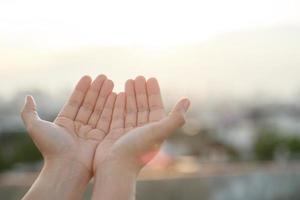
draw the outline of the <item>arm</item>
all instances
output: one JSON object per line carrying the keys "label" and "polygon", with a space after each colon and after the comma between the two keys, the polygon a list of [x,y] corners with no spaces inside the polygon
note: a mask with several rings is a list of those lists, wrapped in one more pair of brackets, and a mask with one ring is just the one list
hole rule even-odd
{"label": "arm", "polygon": [[28,132],[35,144],[42,154],[44,159],[44,165],[40,174],[30,189],[24,197],[23,200],[46,199],[80,199],[92,175],[92,169],[93,157],[97,146],[104,136],[101,130],[101,126],[98,126],[98,119],[101,113],[105,108],[104,105],[106,98],[110,95],[113,88],[113,82],[107,79],[104,75],[100,75],[93,82],[89,76],[84,76],[77,84],[69,99],[60,112],[54,122],[50,122],[40,119],[36,110],[36,105],[34,99],[30,96],[27,97],[21,115]]}
{"label": "arm", "polygon": [[92,199],[102,200],[118,200],[122,199],[127,200],[135,200],[136,182],[138,174],[135,170],[131,169],[127,169],[124,167],[124,163],[116,161],[117,162],[113,162],[109,163],[104,167],[100,169],[98,169],[95,175],[95,182]]}
{"label": "arm", "polygon": [[147,81],[142,77],[138,77],[134,80],[128,80],[125,87],[125,98],[122,93],[118,95],[114,105],[114,110],[111,119],[111,127],[102,143],[106,143],[111,144],[109,149],[106,149],[105,156],[103,156],[103,151],[101,146],[97,148],[94,160],[94,164],[95,182],[92,199],[102,200],[117,200],[122,199],[131,200],[135,200],[135,188],[137,176],[142,168],[155,156],[164,140],[178,128],[184,124],[184,115],[188,108],[190,103],[188,99],[183,99],[179,101],[167,117],[165,113],[161,97],[159,86],[156,80],[152,78]]}
{"label": "arm", "polygon": [[23,200],[42,199],[46,200],[61,199],[81,199],[82,196],[85,190],[85,188],[90,179],[90,174],[86,167],[73,161],[65,160],[53,160],[45,162],[44,166],[38,177],[30,189],[27,193],[23,198]]}

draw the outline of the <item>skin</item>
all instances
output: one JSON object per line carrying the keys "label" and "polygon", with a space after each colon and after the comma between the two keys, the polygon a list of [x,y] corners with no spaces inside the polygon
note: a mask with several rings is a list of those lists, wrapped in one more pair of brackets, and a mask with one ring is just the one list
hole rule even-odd
{"label": "skin", "polygon": [[184,114],[190,105],[189,100],[183,99],[178,102],[168,116],[166,117],[157,80],[153,78],[146,80],[141,75],[134,80],[127,80],[124,92],[117,94],[112,92],[113,83],[103,75],[99,75],[93,82],[89,76],[84,76],[78,83],[67,102],[58,115],[54,122],[45,121],[40,119],[36,111],[36,105],[32,97],[28,96],[21,115],[27,129],[34,142],[44,157],[44,166],[39,176],[23,199],[81,199],[86,186],[93,175],[95,176],[95,184],[93,194],[93,199],[134,199],[136,178],[140,170],[155,156],[164,140],[177,128],[184,124]]}
{"label": "skin", "polygon": [[184,124],[184,115],[190,104],[189,99],[182,99],[176,104],[170,114],[166,116],[157,79],[151,78],[146,81],[144,77],[140,76],[133,80],[127,80],[125,87],[125,93],[119,93],[116,98],[114,109],[112,112],[111,125],[106,136],[97,148],[94,160],[95,184],[92,199],[108,199],[112,200],[125,199],[135,199],[135,189],[136,179],[142,167],[152,160],[157,153],[164,140],[178,128]]}
{"label": "skin", "polygon": [[103,75],[99,75],[93,82],[89,76],[85,76],[80,79],[70,97],[59,113],[54,122],[50,122],[40,119],[36,110],[36,105],[32,96],[27,96],[26,101],[21,113],[22,118],[31,138],[42,154],[44,159],[44,166],[39,176],[31,188],[24,197],[23,199],[80,199],[84,192],[85,188],[93,174],[92,170],[94,154],[98,144],[104,137],[101,114],[105,107],[105,100],[112,96],[113,82]]}

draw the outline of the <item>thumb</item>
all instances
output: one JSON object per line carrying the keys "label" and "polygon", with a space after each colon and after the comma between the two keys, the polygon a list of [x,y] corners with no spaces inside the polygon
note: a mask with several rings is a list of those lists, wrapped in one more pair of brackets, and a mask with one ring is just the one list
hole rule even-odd
{"label": "thumb", "polygon": [[154,131],[158,134],[156,136],[158,140],[163,140],[165,139],[175,131],[175,130],[183,125],[184,125],[185,121],[185,116],[184,116],[188,109],[190,105],[190,100],[186,98],[182,99],[174,106],[174,107],[170,113],[169,116],[163,119],[156,124],[157,131]]}
{"label": "thumb", "polygon": [[184,120],[184,116],[188,109],[190,105],[190,100],[186,98],[184,98],[182,99],[175,104],[177,105],[175,105],[170,113],[170,116],[175,115],[181,115],[183,118]]}
{"label": "thumb", "polygon": [[25,103],[22,109],[21,114],[22,119],[27,129],[29,129],[33,124],[35,122],[40,119],[36,110],[36,104],[32,96],[27,96],[25,102]]}

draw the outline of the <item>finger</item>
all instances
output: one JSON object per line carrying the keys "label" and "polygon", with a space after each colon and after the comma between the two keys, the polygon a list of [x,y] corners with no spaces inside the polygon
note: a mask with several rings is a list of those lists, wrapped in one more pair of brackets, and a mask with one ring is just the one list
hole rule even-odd
{"label": "finger", "polygon": [[77,84],[69,99],[60,112],[58,116],[61,117],[65,117],[74,120],[76,115],[88,90],[90,86],[91,82],[91,77],[89,76],[83,76]]}
{"label": "finger", "polygon": [[148,104],[146,86],[146,81],[144,77],[142,76],[138,76],[134,81],[137,105],[137,111],[138,109],[137,118],[137,125],[140,126],[146,124],[148,121],[149,108]]}
{"label": "finger", "polygon": [[137,119],[137,109],[135,93],[134,85],[134,81],[130,79],[129,81],[128,79],[125,85],[126,102],[126,106],[125,123],[125,129],[128,130],[132,129],[132,128],[136,127]]}
{"label": "finger", "polygon": [[88,121],[88,124],[95,128],[98,122],[104,107],[105,103],[106,102],[108,97],[111,93],[113,89],[114,85],[112,81],[108,79],[106,79],[103,84],[98,97],[97,100],[96,104],[94,108],[93,112],[90,117]]}
{"label": "finger", "polygon": [[119,129],[124,128],[124,123],[125,105],[125,94],[126,93],[122,92],[117,95],[116,100],[114,106],[112,119],[110,127],[110,130]]}
{"label": "finger", "polygon": [[117,94],[115,93],[114,92],[109,95],[104,107],[101,115],[96,127],[100,130],[104,132],[104,133],[108,133],[109,131],[111,120],[113,112],[113,109]]}
{"label": "finger", "polygon": [[97,99],[100,90],[102,86],[104,81],[106,80],[106,76],[102,75],[99,75],[92,83],[90,87],[87,92],[83,102],[79,110],[75,119],[75,120],[84,124],[88,124],[87,123],[94,109]]}
{"label": "finger", "polygon": [[190,100],[186,98],[181,99],[177,104],[176,102],[176,104],[173,108],[169,115],[184,115],[186,113],[190,106]]}
{"label": "finger", "polygon": [[36,110],[36,104],[32,96],[27,96],[25,102],[25,103],[21,111],[21,116],[24,123],[27,129],[31,129],[30,128],[34,122],[38,121],[40,119]]}
{"label": "finger", "polygon": [[160,88],[158,82],[155,78],[151,78],[147,80],[147,88],[148,100],[150,112],[149,117],[149,121],[152,122],[161,120],[165,115],[165,113],[161,95]]}
{"label": "finger", "polygon": [[185,118],[184,116],[188,109],[190,105],[190,101],[187,99],[182,99],[176,104],[170,113],[169,116],[153,124],[153,130],[155,130],[151,132],[154,134],[149,134],[149,138],[150,137],[157,141],[162,141],[164,140],[169,136],[178,128],[182,126],[185,122]]}

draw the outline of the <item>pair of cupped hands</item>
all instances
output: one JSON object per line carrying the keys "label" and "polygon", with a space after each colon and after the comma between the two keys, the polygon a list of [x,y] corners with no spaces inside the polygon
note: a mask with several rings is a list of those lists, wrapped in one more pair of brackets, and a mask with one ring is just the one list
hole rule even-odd
{"label": "pair of cupped hands", "polygon": [[79,81],[65,104],[53,122],[46,121],[39,118],[35,102],[32,96],[27,96],[21,115],[29,134],[44,158],[44,166],[39,176],[23,199],[38,199],[41,194],[44,199],[80,199],[90,179],[95,177],[95,184],[93,194],[93,199],[134,199],[135,180],[141,169],[157,154],[162,143],[176,129],[184,124],[184,115],[191,102],[185,98],[179,100],[170,113],[166,115],[158,82],[155,78],[146,79],[142,76],[126,81],[124,92],[117,93],[113,92],[114,83],[104,75],[99,75],[93,80],[88,76],[83,76]]}

